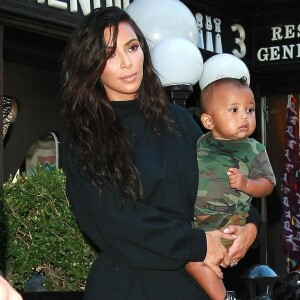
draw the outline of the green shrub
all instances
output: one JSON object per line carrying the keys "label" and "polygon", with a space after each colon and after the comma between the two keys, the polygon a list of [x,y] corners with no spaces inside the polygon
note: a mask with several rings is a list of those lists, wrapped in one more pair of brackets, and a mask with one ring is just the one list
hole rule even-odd
{"label": "green shrub", "polygon": [[[48,290],[59,291],[78,291],[84,289],[85,281],[92,262],[96,259],[96,253],[87,241],[78,227],[70,207],[65,192],[65,176],[62,170],[48,171],[39,166],[33,173],[29,175],[24,173],[16,178],[15,182],[11,179],[3,185],[3,203],[1,204],[3,212],[0,217],[2,240],[1,244],[2,250],[2,261],[5,261],[5,276],[17,288],[22,290],[26,281],[31,278],[33,274],[40,273],[45,274],[45,285]],[[6,231],[2,231],[3,225]]]}

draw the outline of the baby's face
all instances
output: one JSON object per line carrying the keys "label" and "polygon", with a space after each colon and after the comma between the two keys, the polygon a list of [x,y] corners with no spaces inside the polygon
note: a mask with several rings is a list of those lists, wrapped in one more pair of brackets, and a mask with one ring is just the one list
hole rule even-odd
{"label": "baby's face", "polygon": [[256,126],[255,111],[255,105],[254,96],[250,88],[246,87],[238,87],[231,84],[218,86],[213,92],[211,100],[210,113],[209,113],[213,122],[212,135],[217,139],[242,139],[251,135],[254,131]]}

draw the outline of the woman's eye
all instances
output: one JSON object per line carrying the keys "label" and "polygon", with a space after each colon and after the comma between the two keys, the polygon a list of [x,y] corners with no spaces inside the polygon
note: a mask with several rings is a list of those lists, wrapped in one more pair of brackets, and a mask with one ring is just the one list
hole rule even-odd
{"label": "woman's eye", "polygon": [[135,44],[131,46],[128,50],[128,51],[133,52],[137,50],[140,46],[139,44]]}

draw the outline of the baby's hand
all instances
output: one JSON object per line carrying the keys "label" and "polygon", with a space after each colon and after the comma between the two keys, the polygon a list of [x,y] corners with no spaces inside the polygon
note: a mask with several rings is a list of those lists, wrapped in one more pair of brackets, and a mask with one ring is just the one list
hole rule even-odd
{"label": "baby's hand", "polygon": [[231,167],[227,169],[227,173],[229,181],[229,186],[230,188],[239,190],[245,192],[247,187],[248,179],[239,169]]}

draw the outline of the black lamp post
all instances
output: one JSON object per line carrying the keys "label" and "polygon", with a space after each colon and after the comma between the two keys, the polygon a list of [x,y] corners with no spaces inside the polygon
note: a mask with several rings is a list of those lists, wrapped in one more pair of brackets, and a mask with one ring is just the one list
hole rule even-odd
{"label": "black lamp post", "polygon": [[257,265],[250,268],[242,277],[246,283],[248,288],[249,296],[249,300],[271,300],[273,287],[274,282],[277,280],[278,276],[269,266],[265,265]]}
{"label": "black lamp post", "polygon": [[193,92],[193,88],[192,85],[172,85],[170,86],[166,86],[164,89],[169,98],[169,100],[170,102],[181,106],[185,108],[186,108],[186,103],[188,99],[190,94]]}

